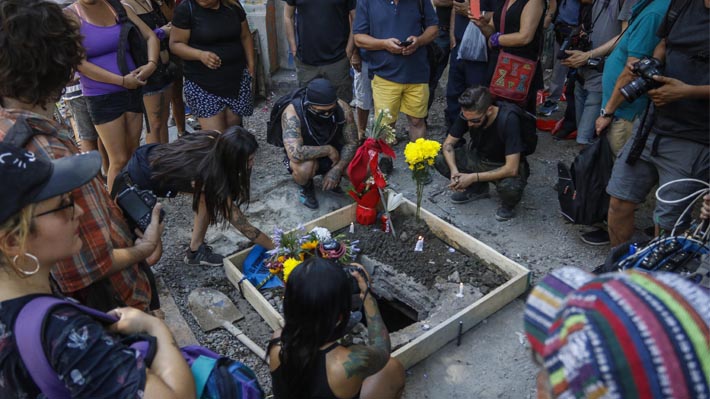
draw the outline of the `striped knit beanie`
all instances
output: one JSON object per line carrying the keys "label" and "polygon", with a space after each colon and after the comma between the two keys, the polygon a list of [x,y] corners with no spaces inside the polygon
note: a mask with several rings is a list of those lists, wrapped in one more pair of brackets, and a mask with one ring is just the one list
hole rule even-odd
{"label": "striped knit beanie", "polygon": [[663,273],[649,274],[633,270],[596,276],[575,268],[567,267],[556,270],[542,280],[531,292],[525,308],[525,330],[533,351],[544,364],[554,396],[560,398],[710,398],[710,293],[675,274]]}

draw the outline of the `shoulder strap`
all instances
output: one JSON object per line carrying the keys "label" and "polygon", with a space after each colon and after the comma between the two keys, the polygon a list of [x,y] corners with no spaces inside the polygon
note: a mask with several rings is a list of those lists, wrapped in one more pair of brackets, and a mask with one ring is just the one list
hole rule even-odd
{"label": "shoulder strap", "polygon": [[51,366],[47,358],[42,341],[43,329],[46,318],[53,307],[60,305],[69,305],[77,308],[95,318],[114,323],[117,319],[112,317],[107,314],[70,301],[64,300],[50,296],[43,296],[34,299],[25,304],[16,318],[14,327],[15,339],[21,359],[34,382],[48,399],[63,398],[70,398],[70,394],[64,384]]}
{"label": "shoulder strap", "polygon": [[499,32],[502,34],[506,33],[505,32],[505,19],[509,3],[509,0],[506,0],[503,6],[503,7],[500,20],[500,28]]}

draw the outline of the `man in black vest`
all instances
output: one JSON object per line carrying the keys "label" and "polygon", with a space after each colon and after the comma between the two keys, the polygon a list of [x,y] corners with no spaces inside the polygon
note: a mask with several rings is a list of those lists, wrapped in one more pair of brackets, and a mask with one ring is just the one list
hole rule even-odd
{"label": "man in black vest", "polygon": [[339,191],[339,184],[343,173],[357,150],[357,133],[349,104],[337,98],[335,89],[328,79],[317,78],[308,83],[304,96],[298,96],[284,109],[281,120],[283,135],[283,142],[287,157],[289,171],[299,186],[299,201],[309,208],[316,209],[319,205],[315,193],[313,179],[314,175],[323,175],[323,190]]}
{"label": "man in black vest", "polygon": [[[522,197],[529,173],[529,167],[524,156],[525,145],[522,135],[522,122],[517,114],[510,109],[517,105],[502,102],[498,104],[494,103],[487,87],[474,87],[468,89],[460,96],[461,114],[454,123],[443,145],[443,154],[437,157],[435,166],[440,173],[450,179],[449,188],[456,192],[450,197],[453,203],[461,204],[489,196],[489,183],[495,184],[502,204],[496,212],[496,219],[500,221],[509,220],[515,216],[514,208]],[[472,139],[468,146],[455,146],[467,131]]]}

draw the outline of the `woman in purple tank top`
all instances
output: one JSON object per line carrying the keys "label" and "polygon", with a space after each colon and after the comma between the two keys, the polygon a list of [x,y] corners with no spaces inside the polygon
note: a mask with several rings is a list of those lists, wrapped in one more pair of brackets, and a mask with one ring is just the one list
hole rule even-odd
{"label": "woman in purple tank top", "polygon": [[[112,6],[104,0],[77,0],[69,10],[68,14],[80,22],[86,56],[79,68],[80,81],[90,115],[108,155],[107,185],[111,187],[116,176],[122,169],[138,146],[142,129],[142,101],[140,87],[144,86],[157,67],[159,52],[159,42],[154,33],[130,10],[125,10],[129,20],[139,29],[142,36],[147,41],[148,55],[146,64],[137,66],[126,50],[126,64],[131,72],[125,75],[120,72],[117,56],[121,29],[116,12]],[[120,3],[114,2],[117,6],[121,7]]]}

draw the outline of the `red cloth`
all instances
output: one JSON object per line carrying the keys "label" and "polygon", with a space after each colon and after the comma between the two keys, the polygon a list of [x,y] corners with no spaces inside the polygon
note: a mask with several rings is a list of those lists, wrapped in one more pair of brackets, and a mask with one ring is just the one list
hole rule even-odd
{"label": "red cloth", "polygon": [[370,225],[375,223],[377,219],[377,212],[376,208],[380,198],[379,192],[377,187],[371,187],[362,196],[352,190],[348,193],[356,202],[358,205],[356,209],[356,221],[362,225]]}
{"label": "red cloth", "polygon": [[353,186],[357,192],[362,192],[365,187],[365,182],[370,174],[372,175],[378,188],[383,188],[387,185],[383,175],[380,171],[378,166],[379,154],[382,153],[396,159],[396,155],[392,149],[384,140],[368,138],[358,149],[348,167],[348,175]]}

